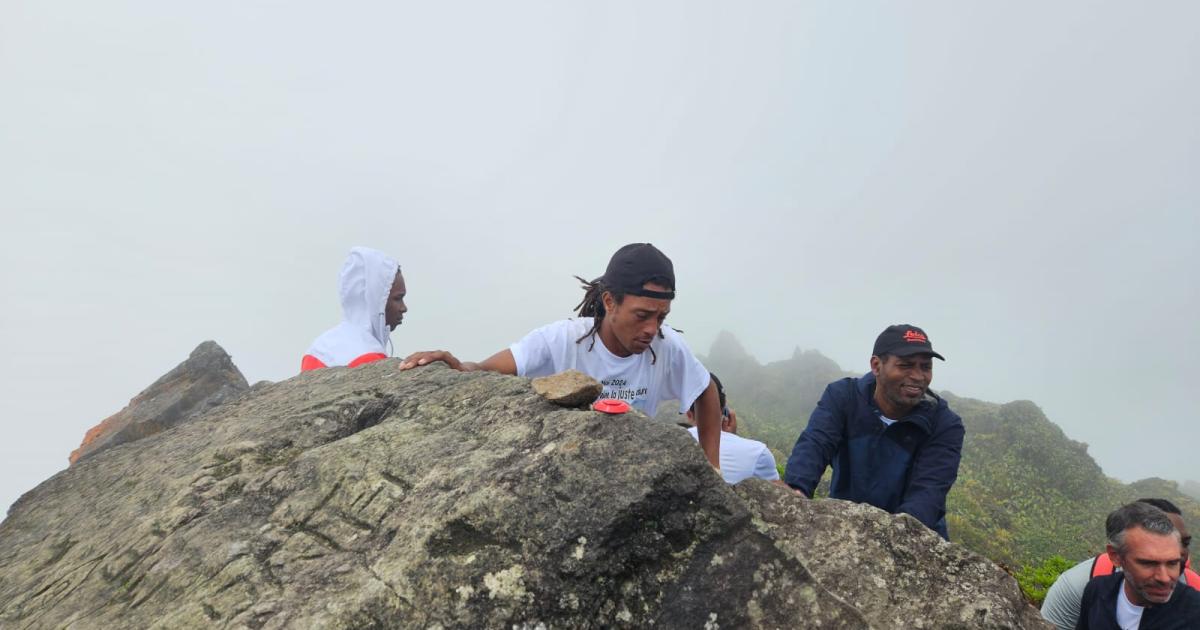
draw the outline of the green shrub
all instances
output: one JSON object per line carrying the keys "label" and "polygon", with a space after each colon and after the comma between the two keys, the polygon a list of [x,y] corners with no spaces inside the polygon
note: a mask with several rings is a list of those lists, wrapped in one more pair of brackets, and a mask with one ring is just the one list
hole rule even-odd
{"label": "green shrub", "polygon": [[1061,573],[1073,566],[1071,562],[1059,555],[1054,555],[1047,559],[1039,566],[1026,565],[1016,574],[1016,578],[1022,591],[1029,600],[1039,607],[1043,603],[1047,591]]}

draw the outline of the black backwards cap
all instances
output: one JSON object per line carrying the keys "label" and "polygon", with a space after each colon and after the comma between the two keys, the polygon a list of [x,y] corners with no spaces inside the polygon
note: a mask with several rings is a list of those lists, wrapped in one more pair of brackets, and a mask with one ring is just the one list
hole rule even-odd
{"label": "black backwards cap", "polygon": [[[622,291],[627,294],[658,299],[674,300],[675,294],[675,277],[671,260],[650,243],[633,243],[622,247],[612,256],[602,280],[606,287]],[[668,286],[670,291],[654,291],[643,288],[644,284],[651,281]]]}
{"label": "black backwards cap", "polygon": [[934,351],[927,335],[921,328],[907,324],[889,325],[877,338],[872,352],[873,356],[881,356],[888,354],[901,357],[916,354],[927,354],[945,361],[944,357],[938,353]]}

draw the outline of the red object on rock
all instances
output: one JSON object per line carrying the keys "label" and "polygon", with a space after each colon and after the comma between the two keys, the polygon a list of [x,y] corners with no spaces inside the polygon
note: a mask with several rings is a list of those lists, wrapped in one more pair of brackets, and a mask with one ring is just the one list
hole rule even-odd
{"label": "red object on rock", "polygon": [[630,410],[629,404],[623,401],[614,399],[599,399],[591,407],[596,411],[608,414],[622,414]]}

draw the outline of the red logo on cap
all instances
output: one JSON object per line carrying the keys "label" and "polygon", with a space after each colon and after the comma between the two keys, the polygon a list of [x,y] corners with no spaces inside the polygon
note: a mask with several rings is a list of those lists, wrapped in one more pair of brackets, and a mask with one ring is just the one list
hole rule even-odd
{"label": "red logo on cap", "polygon": [[927,336],[918,331],[912,330],[908,330],[904,333],[903,337],[906,342],[915,343],[928,343]]}

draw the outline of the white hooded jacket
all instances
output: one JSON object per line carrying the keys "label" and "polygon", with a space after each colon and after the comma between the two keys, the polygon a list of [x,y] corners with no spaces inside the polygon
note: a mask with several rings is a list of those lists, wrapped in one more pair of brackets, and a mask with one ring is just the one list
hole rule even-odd
{"label": "white hooded jacket", "polygon": [[339,291],[343,312],[343,321],[317,338],[307,351],[305,365],[308,357],[314,358],[326,367],[351,365],[387,357],[391,331],[386,324],[386,307],[392,285],[400,268],[398,262],[379,251],[364,247],[353,247],[339,274]]}

